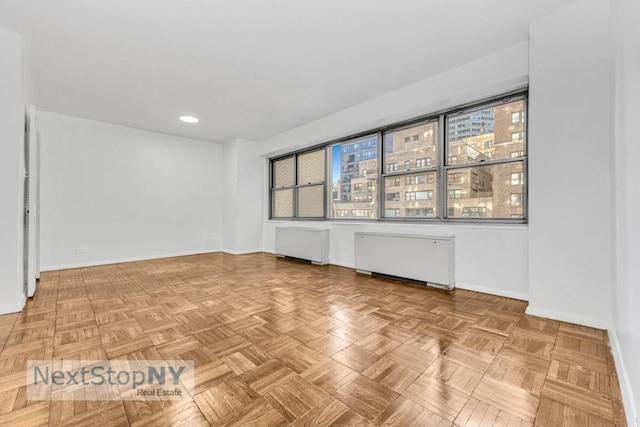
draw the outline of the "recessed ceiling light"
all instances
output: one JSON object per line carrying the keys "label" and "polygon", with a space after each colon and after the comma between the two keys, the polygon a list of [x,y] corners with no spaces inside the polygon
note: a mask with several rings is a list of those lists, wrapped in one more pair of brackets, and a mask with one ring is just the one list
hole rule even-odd
{"label": "recessed ceiling light", "polygon": [[191,116],[180,116],[179,119],[184,122],[189,123],[195,123],[199,122],[199,119],[195,117]]}

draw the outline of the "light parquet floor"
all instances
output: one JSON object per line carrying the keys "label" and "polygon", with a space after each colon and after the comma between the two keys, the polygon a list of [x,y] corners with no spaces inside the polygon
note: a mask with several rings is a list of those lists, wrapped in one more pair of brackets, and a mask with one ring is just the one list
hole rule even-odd
{"label": "light parquet floor", "polygon": [[[37,294],[19,314],[0,316],[0,426],[105,426],[236,425],[269,426],[374,426],[625,426],[618,380],[605,331],[525,315],[526,302],[462,290],[449,292],[356,274],[353,270],[335,266],[315,266],[279,259],[269,254],[240,255],[210,254],[43,273]],[[114,401],[27,401],[24,380],[27,359],[116,359],[127,357],[146,359],[182,359],[195,361],[195,393],[190,399],[176,402]]]}

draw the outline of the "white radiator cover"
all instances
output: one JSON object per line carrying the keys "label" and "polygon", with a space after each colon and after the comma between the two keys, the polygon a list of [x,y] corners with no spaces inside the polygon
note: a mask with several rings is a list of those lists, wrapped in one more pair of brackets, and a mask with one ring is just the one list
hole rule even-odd
{"label": "white radiator cover", "polygon": [[355,232],[355,267],[357,271],[366,274],[377,273],[420,281],[428,284],[452,290],[455,286],[455,236],[439,236],[395,234],[368,232]]}
{"label": "white radiator cover", "polygon": [[284,257],[291,257],[301,259],[308,260],[314,263],[323,265],[329,263],[329,250],[330,242],[328,229],[311,228],[303,227],[276,227],[275,252],[277,256]]}

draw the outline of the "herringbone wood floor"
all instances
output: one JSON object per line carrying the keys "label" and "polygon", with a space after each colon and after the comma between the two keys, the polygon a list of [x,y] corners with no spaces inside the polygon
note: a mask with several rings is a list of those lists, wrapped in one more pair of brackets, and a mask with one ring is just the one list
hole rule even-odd
{"label": "herringbone wood floor", "polygon": [[[241,255],[211,254],[43,273],[37,294],[20,314],[0,316],[0,426],[79,425],[246,425],[343,426],[347,425],[446,426],[602,426],[625,425],[619,387],[605,331],[524,315],[526,302],[462,290],[449,292],[356,274],[353,270],[334,266],[314,266],[280,259],[268,254]],[[183,359],[195,361],[195,392],[191,399],[177,402],[113,401],[85,401],[67,402],[27,401],[24,380],[27,359],[112,359],[125,357],[148,359]]]}

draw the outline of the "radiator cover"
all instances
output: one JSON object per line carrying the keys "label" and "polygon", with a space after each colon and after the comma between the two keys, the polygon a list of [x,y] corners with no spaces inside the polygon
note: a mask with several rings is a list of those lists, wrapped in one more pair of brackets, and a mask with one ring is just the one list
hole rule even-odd
{"label": "radiator cover", "polygon": [[329,247],[330,243],[329,236],[329,230],[325,229],[301,227],[276,227],[275,252],[277,256],[284,257],[289,257],[311,261],[312,263],[324,265],[329,263]]}
{"label": "radiator cover", "polygon": [[355,232],[355,267],[358,272],[367,274],[376,273],[414,280],[447,289],[453,289],[455,285],[455,236],[436,236],[380,233],[370,232]]}

